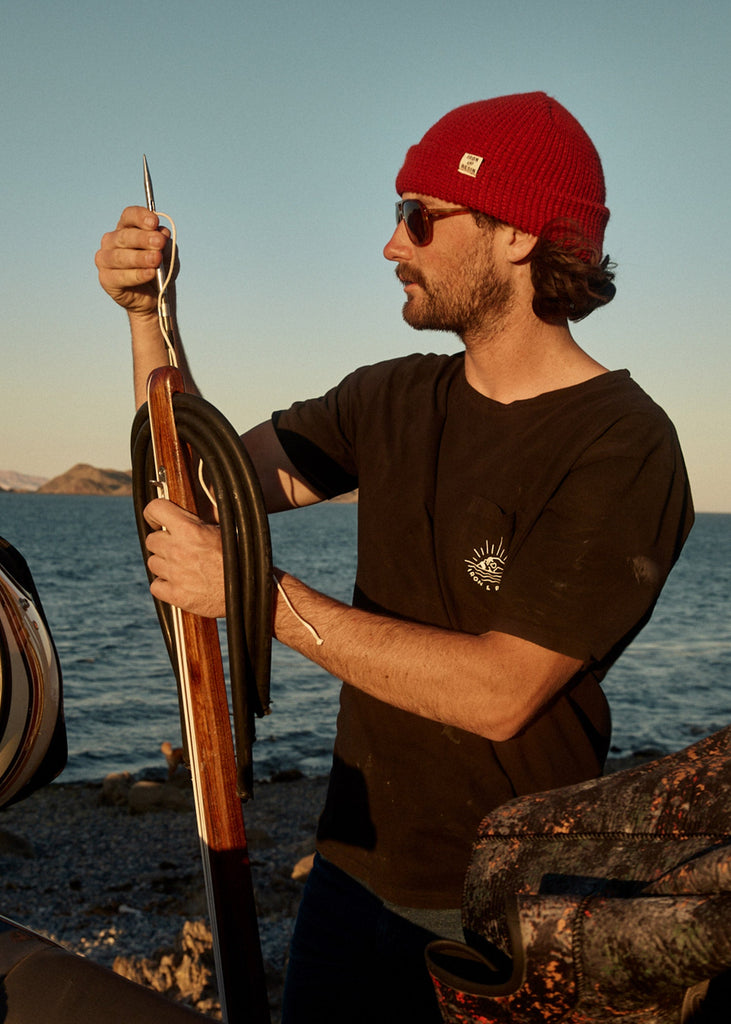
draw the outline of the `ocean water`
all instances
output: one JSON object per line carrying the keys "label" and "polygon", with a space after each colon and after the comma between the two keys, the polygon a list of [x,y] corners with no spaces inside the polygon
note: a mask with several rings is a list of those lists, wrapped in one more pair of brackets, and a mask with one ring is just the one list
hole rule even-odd
{"label": "ocean water", "polygon": [[[176,686],[149,595],[130,498],[0,494],[0,533],[23,552],[36,580],[62,663],[70,757],[62,781],[97,780],[112,771],[138,772],[152,766],[165,767],[159,745],[166,740],[178,746],[180,733]],[[670,753],[731,722],[731,623],[727,604],[731,590],[731,515],[701,515],[648,626],[610,672],[604,684],[614,714],[613,748],[618,754],[649,748]],[[338,704],[339,683],[317,667],[275,642],[272,660],[272,714],[258,721],[254,758],[256,776],[264,779],[276,771],[297,767],[309,776],[328,772]],[[318,589],[346,602],[351,596],[355,567],[356,506],[328,504],[270,517],[274,560]]]}

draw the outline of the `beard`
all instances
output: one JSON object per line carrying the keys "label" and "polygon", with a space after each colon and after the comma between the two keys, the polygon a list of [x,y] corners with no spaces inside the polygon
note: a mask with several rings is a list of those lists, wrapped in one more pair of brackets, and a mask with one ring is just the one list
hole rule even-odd
{"label": "beard", "polygon": [[513,302],[513,291],[510,282],[499,277],[492,254],[481,247],[470,254],[466,254],[459,268],[439,282],[429,282],[418,270],[410,271],[406,265],[400,265],[395,269],[399,280],[416,283],[421,289],[418,294],[407,299],[402,310],[403,319],[416,330],[431,330],[452,332],[464,339],[466,335],[494,331],[504,319]]}

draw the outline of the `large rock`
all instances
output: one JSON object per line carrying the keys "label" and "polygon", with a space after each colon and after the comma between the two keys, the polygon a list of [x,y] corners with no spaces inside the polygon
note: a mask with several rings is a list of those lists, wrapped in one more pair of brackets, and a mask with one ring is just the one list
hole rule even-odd
{"label": "large rock", "polygon": [[169,783],[164,783],[146,780],[133,783],[129,790],[128,799],[130,811],[134,813],[145,813],[151,811],[165,810],[190,811],[193,807],[192,796],[177,786]]}
{"label": "large rock", "polygon": [[186,921],[173,950],[159,951],[151,957],[142,959],[122,957],[115,958],[113,966],[115,972],[139,984],[144,985],[164,994],[171,999],[184,1002],[211,1016],[220,1016],[220,1009],[215,988],[215,968],[211,932],[203,921]]}
{"label": "large rock", "polygon": [[100,796],[100,803],[110,806],[122,806],[128,803],[130,790],[134,782],[133,776],[128,772],[120,772],[107,775],[102,784],[102,788]]}

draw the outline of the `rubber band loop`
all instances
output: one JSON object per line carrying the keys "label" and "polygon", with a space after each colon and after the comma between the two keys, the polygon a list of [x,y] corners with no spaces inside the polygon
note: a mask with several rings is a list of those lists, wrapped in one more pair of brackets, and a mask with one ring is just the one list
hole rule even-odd
{"label": "rubber band loop", "polygon": [[324,641],[320,636],[316,629],[301,616],[296,610],[292,604],[283,586],[278,578],[273,573],[273,578],[276,585],[277,589],[283,598],[289,610],[295,617],[307,630],[314,638],[318,646],[323,645]]}
{"label": "rubber band loop", "polygon": [[178,368],[177,357],[173,340],[169,335],[165,325],[165,317],[163,311],[163,303],[165,299],[166,293],[174,272],[177,244],[177,230],[173,218],[164,213],[156,211],[158,218],[163,218],[171,224],[171,256],[166,277],[158,293],[157,304],[157,312],[160,329],[167,349],[170,363],[173,367]]}

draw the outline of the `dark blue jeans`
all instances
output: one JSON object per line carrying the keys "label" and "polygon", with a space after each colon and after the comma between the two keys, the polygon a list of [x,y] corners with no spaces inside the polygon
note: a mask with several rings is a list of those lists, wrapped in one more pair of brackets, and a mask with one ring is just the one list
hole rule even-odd
{"label": "dark blue jeans", "polygon": [[283,1003],[282,1024],[443,1024],[424,958],[425,945],[438,936],[389,911],[377,897],[326,860],[316,856],[314,866],[306,884],[292,940]]}

